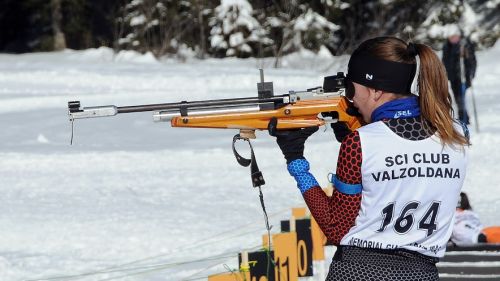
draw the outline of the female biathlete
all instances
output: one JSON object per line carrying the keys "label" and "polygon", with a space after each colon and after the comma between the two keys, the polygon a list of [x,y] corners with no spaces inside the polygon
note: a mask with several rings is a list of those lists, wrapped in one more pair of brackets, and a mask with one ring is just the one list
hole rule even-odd
{"label": "female biathlete", "polygon": [[[303,157],[304,141],[319,128],[315,127],[286,132],[270,130],[270,134],[275,136],[287,162],[288,171],[294,177],[308,207],[329,241],[338,246],[326,280],[439,280],[435,264],[444,254],[446,245],[451,235],[456,205],[466,172],[467,153],[469,142],[466,128],[452,119],[452,106],[444,67],[431,48],[422,44],[407,43],[395,37],[378,37],[364,42],[354,51],[349,61],[346,82],[346,96],[358,110],[367,125],[345,135],[346,124],[338,123],[332,125],[337,138],[341,143],[335,176],[332,181],[335,189],[331,197],[327,196],[309,171],[309,162]],[[411,87],[414,80],[418,82],[417,86]]]}

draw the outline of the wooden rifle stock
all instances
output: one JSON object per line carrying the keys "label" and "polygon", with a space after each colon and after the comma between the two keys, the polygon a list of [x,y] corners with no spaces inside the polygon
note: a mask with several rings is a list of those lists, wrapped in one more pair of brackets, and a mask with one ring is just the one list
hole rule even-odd
{"label": "wooden rifle stock", "polygon": [[337,112],[339,117],[338,121],[347,123],[348,127],[352,130],[359,128],[362,122],[356,117],[347,114],[348,103],[344,97],[338,96],[322,100],[310,100],[298,101],[293,104],[289,104],[281,108],[251,112],[241,112],[217,114],[198,115],[188,116],[178,116],[171,119],[171,127],[178,127],[209,128],[224,128],[246,130],[267,130],[269,121],[272,117],[276,117],[278,121],[277,127],[279,130],[294,129],[324,125],[327,121],[318,117],[318,114],[328,112]]}

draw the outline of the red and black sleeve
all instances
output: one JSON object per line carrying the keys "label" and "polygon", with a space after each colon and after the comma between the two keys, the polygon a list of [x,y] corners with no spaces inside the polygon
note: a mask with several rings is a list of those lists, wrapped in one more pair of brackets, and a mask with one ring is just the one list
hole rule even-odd
{"label": "red and black sleeve", "polygon": [[[328,197],[320,187],[316,186],[303,193],[305,201],[311,213],[324,233],[330,243],[338,245],[343,238],[354,224],[361,205],[361,192],[354,194],[346,194],[334,189],[332,196]],[[346,184],[355,185],[361,185],[362,180],[361,173],[362,154],[359,133],[356,130],[345,138],[341,145],[338,158],[336,174],[337,180]]]}

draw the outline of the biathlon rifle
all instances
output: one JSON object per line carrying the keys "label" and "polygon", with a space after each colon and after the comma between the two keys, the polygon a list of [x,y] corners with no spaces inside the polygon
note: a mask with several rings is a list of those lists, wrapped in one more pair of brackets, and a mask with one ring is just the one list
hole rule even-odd
{"label": "biathlon rifle", "polygon": [[[361,126],[360,118],[347,114],[350,103],[345,96],[345,77],[342,72],[324,78],[323,86],[313,88],[302,91],[291,91],[287,94],[274,95],[273,82],[264,82],[263,70],[259,69],[261,82],[257,84],[258,96],[239,98],[196,101],[183,101],[176,103],[170,103],[124,106],[107,105],[103,106],[81,107],[80,101],[68,101],[68,110],[69,118],[72,123],[77,119],[113,116],[117,114],[152,111],[154,122],[170,122],[172,127],[213,128],[237,129],[241,132],[233,137],[233,151],[239,163],[244,166],[252,165],[252,173],[259,172],[255,162],[254,154],[249,139],[255,139],[255,130],[267,130],[271,120],[275,118],[277,131],[284,130],[297,129],[324,125],[328,123],[343,122],[352,130]],[[252,159],[245,159],[236,152],[234,144],[238,140],[248,141],[251,149]],[[265,184],[262,177],[251,176],[254,187]]]}
{"label": "biathlon rifle", "polygon": [[349,115],[346,111],[349,106],[349,102],[345,97],[344,75],[341,71],[337,75],[325,77],[323,87],[317,87],[301,91],[291,91],[287,94],[281,95],[274,95],[273,82],[264,82],[263,70],[260,70],[261,76],[261,82],[257,83],[258,97],[252,97],[195,101],[183,101],[176,103],[170,103],[124,106],[107,105],[103,106],[81,107],[80,101],[68,101],[68,111],[70,122],[78,119],[113,116],[124,113],[152,111],[154,122],[170,122],[172,127],[217,128],[238,129],[242,138],[255,139],[255,130],[267,130],[271,118],[277,118],[277,130],[296,129],[323,125],[337,121],[346,122],[347,126],[352,130],[360,127],[360,120],[356,117]]}

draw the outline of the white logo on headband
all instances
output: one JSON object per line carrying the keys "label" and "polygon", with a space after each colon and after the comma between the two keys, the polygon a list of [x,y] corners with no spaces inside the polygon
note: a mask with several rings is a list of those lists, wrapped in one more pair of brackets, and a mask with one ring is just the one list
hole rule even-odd
{"label": "white logo on headband", "polygon": [[373,75],[367,74],[366,74],[365,78],[368,80],[372,80],[373,79]]}

